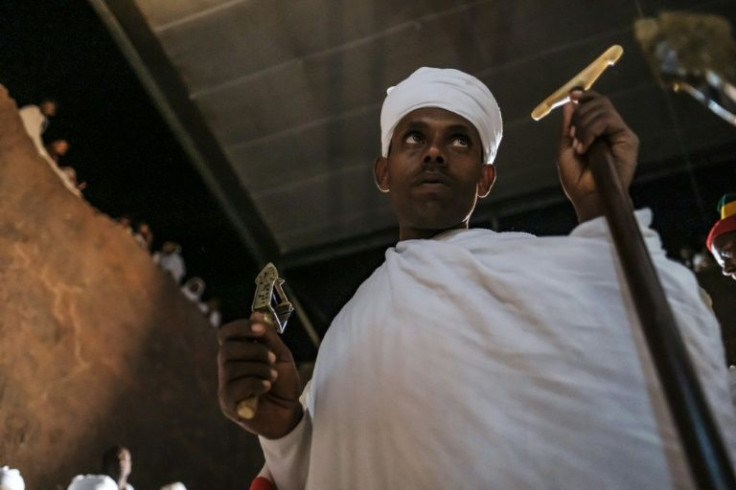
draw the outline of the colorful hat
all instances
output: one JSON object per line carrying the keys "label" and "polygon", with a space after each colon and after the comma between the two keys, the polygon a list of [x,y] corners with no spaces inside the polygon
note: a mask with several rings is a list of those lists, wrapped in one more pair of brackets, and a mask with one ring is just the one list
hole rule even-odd
{"label": "colorful hat", "polygon": [[707,249],[713,252],[712,247],[713,241],[719,236],[726,233],[736,231],[736,193],[728,193],[730,194],[725,194],[719,202],[717,208],[722,218],[714,224],[709,233],[706,243]]}

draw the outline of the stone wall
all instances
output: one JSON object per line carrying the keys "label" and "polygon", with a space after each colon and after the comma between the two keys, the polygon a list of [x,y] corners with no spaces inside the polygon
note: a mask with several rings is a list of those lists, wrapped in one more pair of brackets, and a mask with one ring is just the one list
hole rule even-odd
{"label": "stone wall", "polygon": [[162,272],[124,229],[67,190],[45,160],[39,157],[22,127],[14,102],[0,89],[0,463],[21,469],[29,489],[65,488],[74,474],[98,472],[102,451],[117,442],[129,447],[133,455],[132,484],[140,489],[154,489],[178,479],[193,489],[245,489],[263,461],[255,437],[244,434],[220,414],[216,398],[216,334],[197,309],[180,294],[176,283]]}

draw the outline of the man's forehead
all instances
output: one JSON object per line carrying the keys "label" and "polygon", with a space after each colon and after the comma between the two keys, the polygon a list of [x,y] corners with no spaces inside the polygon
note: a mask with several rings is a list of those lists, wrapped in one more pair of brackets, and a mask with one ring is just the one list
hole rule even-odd
{"label": "man's forehead", "polygon": [[714,238],[713,243],[714,247],[723,250],[730,250],[732,251],[736,249],[736,231],[729,231],[731,232],[724,233]]}
{"label": "man's forehead", "polygon": [[454,126],[459,128],[462,127],[467,129],[479,137],[478,129],[469,121],[464,117],[458,114],[448,110],[434,107],[424,107],[411,111],[402,118],[395,128],[401,128],[416,125],[426,125],[432,122],[440,122],[444,124]]}

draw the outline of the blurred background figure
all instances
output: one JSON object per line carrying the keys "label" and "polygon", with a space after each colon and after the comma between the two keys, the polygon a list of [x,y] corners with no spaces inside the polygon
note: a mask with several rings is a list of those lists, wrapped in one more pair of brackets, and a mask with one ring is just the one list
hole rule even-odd
{"label": "blurred background figure", "polygon": [[171,274],[177,284],[180,284],[186,273],[186,269],[183,257],[181,255],[181,247],[178,243],[171,241],[165,241],[160,252],[156,252],[153,257],[154,262],[158,263],[163,270]]}
{"label": "blurred background figure", "polygon": [[2,466],[0,469],[0,490],[25,490],[25,484],[19,470],[10,468],[7,466]]}
{"label": "blurred background figure", "polygon": [[109,476],[103,475],[76,475],[73,479],[67,489],[68,490],[117,490],[118,488],[115,482]]}
{"label": "blurred background figure", "polygon": [[706,242],[707,247],[722,270],[723,274],[736,280],[736,193],[730,193],[723,196],[718,205],[718,209],[721,217],[712,227]]}
{"label": "blurred background figure", "polygon": [[78,182],[77,178],[77,174],[74,168],[68,166],[60,167],[60,171],[66,175],[68,181],[72,185],[78,190],[80,194],[87,186],[86,182]]}
{"label": "blurred background figure", "polygon": [[102,463],[103,473],[113,479],[116,483],[119,490],[133,490],[133,487],[127,482],[132,470],[132,459],[131,452],[124,446],[118,445],[110,448],[103,454]]}
{"label": "blurred background figure", "polygon": [[206,306],[201,302],[201,298],[204,292],[206,286],[204,280],[198,277],[192,277],[185,283],[181,290],[185,297],[197,305],[200,310],[204,313],[206,310]]}
{"label": "blurred background figure", "polygon": [[59,162],[68,152],[70,148],[69,142],[63,138],[57,138],[45,145],[45,157],[49,164],[61,179],[67,189],[79,197],[81,197],[81,191],[87,184],[79,185],[76,180],[76,171],[70,167],[60,167]]}
{"label": "blurred background figure", "polygon": [[136,235],[133,229],[133,220],[131,216],[127,214],[122,214],[115,220],[132,236]]}
{"label": "blurred background figure", "polygon": [[222,319],[221,320],[220,303],[220,298],[214,297],[205,302],[205,314],[212,325],[212,326],[216,328],[220,326]]}
{"label": "blurred background figure", "polygon": [[682,12],[663,12],[656,18],[647,18],[636,21],[635,34],[654,73],[664,87],[673,91],[686,93],[724,120],[736,126],[736,44],[731,35],[731,25],[728,19],[720,16]]}
{"label": "blurred background figure", "polygon": [[55,116],[58,108],[57,104],[54,100],[48,99],[44,99],[37,105],[28,105],[20,108],[19,113],[27,133],[32,140],[37,150],[42,156],[46,156],[46,151],[43,144],[42,135],[48,126],[50,118]]}
{"label": "blurred background figure", "polygon": [[154,236],[149,224],[143,221],[137,225],[135,237],[141,247],[146,250],[150,253],[152,251],[152,247],[154,239]]}
{"label": "blurred background figure", "polygon": [[66,139],[62,138],[57,138],[45,145],[45,149],[48,156],[57,164],[60,162],[61,158],[65,156],[68,152],[70,148],[70,144]]}

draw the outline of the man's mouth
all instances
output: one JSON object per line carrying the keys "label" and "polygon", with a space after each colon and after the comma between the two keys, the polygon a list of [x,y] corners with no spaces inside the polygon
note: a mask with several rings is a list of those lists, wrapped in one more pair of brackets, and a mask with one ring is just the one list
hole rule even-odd
{"label": "man's mouth", "polygon": [[449,178],[443,174],[435,173],[429,174],[422,174],[417,180],[417,185],[440,186],[448,186],[452,183]]}

